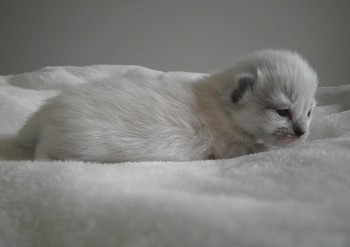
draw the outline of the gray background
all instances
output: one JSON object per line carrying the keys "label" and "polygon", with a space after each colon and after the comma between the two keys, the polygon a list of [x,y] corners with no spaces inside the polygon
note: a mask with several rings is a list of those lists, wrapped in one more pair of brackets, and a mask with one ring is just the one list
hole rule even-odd
{"label": "gray background", "polygon": [[10,0],[1,2],[0,13],[0,74],[11,74],[34,70],[45,66],[108,64],[134,64],[162,70],[177,70],[201,72],[209,72],[228,65],[238,56],[251,51],[266,48],[281,48],[295,50],[303,54],[318,71],[322,85],[331,84],[349,84],[348,75],[350,55],[350,0],[230,0],[226,1],[194,0],[177,1],[163,0],[129,0],[115,1],[99,0],[92,1],[38,0],[22,1]]}

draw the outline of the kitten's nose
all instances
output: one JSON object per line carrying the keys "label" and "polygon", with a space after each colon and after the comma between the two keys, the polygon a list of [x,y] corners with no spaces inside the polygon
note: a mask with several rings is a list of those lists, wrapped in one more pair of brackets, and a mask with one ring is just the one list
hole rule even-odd
{"label": "kitten's nose", "polygon": [[295,127],[294,128],[294,132],[296,136],[300,137],[305,134],[305,130],[297,126]]}

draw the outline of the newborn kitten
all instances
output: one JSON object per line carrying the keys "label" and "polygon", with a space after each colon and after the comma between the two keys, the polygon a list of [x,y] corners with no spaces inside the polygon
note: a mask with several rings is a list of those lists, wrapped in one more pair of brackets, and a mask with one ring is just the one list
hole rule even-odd
{"label": "newborn kitten", "polygon": [[35,148],[35,159],[66,159],[101,162],[143,161],[167,160],[178,161],[228,158],[262,151],[271,146],[284,146],[301,142],[307,137],[312,113],[315,103],[314,97],[317,86],[317,75],[303,58],[293,52],[274,50],[266,50],[253,53],[240,59],[229,69],[207,76],[195,81],[181,82],[173,80],[164,82],[146,80],[134,82],[124,79],[114,82],[99,82],[87,84],[67,91],[52,99],[30,118],[17,135],[22,145]]}

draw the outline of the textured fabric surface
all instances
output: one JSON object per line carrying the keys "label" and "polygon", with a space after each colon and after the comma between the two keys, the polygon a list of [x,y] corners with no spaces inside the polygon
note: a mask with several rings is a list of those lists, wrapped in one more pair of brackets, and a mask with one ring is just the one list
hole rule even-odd
{"label": "textured fabric surface", "polygon": [[134,66],[113,66],[101,65],[85,67],[52,67],[29,73],[0,77],[0,246],[142,246],[293,246],[350,246],[350,85],[318,88],[317,96],[318,104],[312,124],[308,142],[299,146],[225,160],[186,162],[142,162],[138,163],[102,164],[67,161],[61,162],[30,161],[32,153],[16,146],[14,137],[17,131],[31,113],[37,109],[44,100],[56,94],[62,89],[88,82],[98,82],[102,80],[116,80],[121,77],[134,78],[146,77],[161,81],[169,78],[186,81],[196,79],[201,74],[178,72],[162,72]]}

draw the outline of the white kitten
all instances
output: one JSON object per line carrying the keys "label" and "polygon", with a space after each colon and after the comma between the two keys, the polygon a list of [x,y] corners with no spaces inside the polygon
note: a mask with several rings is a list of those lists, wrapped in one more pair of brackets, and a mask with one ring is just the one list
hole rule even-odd
{"label": "white kitten", "polygon": [[87,84],[63,93],[48,102],[28,120],[26,124],[19,132],[19,139],[23,146],[35,147],[35,159],[68,159],[103,162],[170,160],[182,161],[189,160],[228,158],[266,150],[269,145],[280,146],[297,143],[305,139],[308,134],[312,111],[315,106],[314,96],[317,86],[317,75],[298,54],[285,51],[266,50],[251,54],[238,60],[234,66],[228,69],[192,82],[167,81],[162,83],[148,80],[135,82],[124,79],[116,82],[104,82]]}

